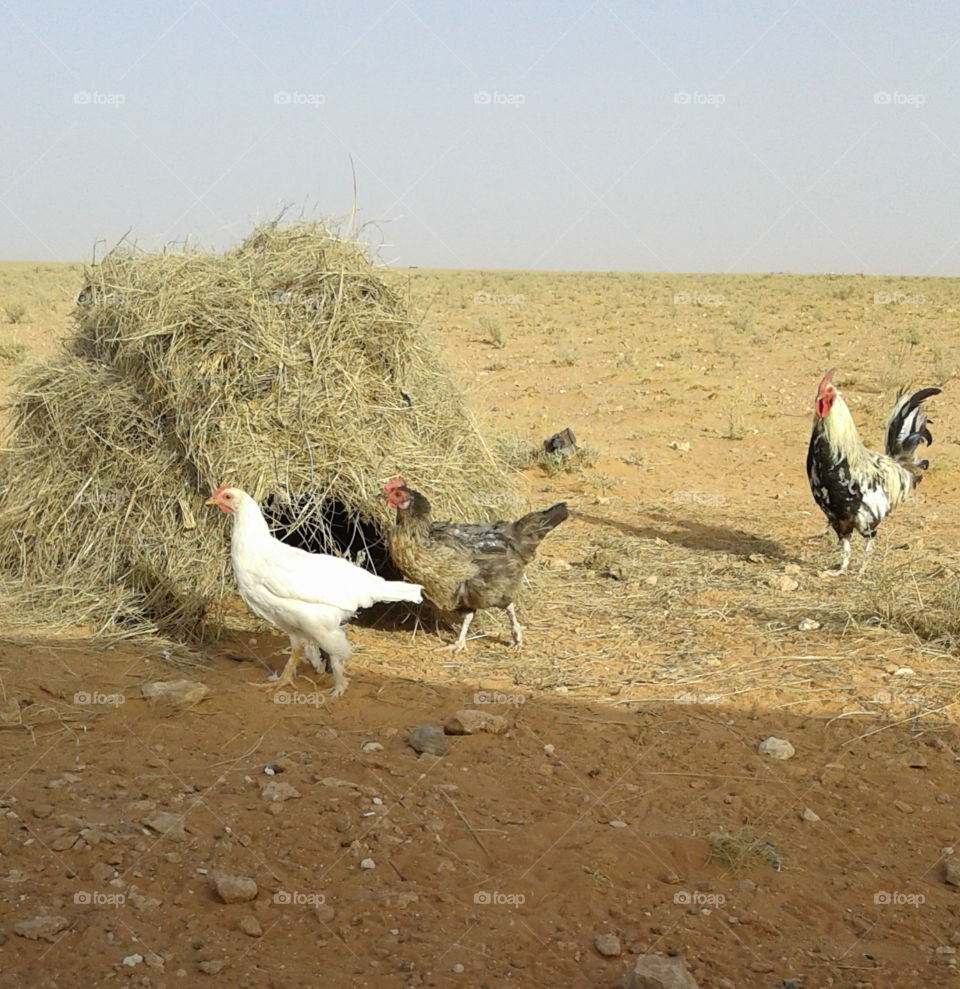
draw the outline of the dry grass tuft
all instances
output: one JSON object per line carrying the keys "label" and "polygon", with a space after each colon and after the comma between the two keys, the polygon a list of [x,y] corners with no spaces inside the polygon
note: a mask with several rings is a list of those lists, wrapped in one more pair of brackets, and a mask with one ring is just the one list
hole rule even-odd
{"label": "dry grass tuft", "polygon": [[24,373],[15,405],[13,438],[0,461],[0,585],[11,622],[86,626],[99,633],[159,633],[181,640],[196,639],[211,620],[220,621],[226,558],[224,529],[203,502],[215,484],[233,482],[270,506],[282,531],[297,531],[318,546],[335,546],[361,560],[374,551],[389,514],[375,499],[385,478],[400,472],[428,494],[442,516],[476,518],[512,488],[507,472],[487,448],[465,403],[396,291],[380,279],[363,248],[317,223],[259,227],[239,246],[221,255],[188,250],[149,255],[126,247],[87,269],[71,335],[59,357]]}

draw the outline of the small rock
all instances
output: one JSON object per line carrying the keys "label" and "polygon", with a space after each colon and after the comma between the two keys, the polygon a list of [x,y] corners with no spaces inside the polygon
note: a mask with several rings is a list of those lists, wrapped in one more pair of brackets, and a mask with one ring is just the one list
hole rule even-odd
{"label": "small rock", "polygon": [[690,442],[686,441],[682,442],[672,441],[666,445],[670,448],[682,452],[689,452],[691,448]]}
{"label": "small rock", "polygon": [[226,904],[250,901],[256,898],[258,890],[255,880],[249,877],[220,874],[214,878],[214,886],[218,896]]}
{"label": "small rock", "polygon": [[595,946],[598,953],[605,957],[618,957],[621,953],[621,946],[619,938],[613,933],[606,932],[597,935],[595,939]]}
{"label": "small rock", "polygon": [[141,688],[141,695],[150,702],[151,706],[162,705],[179,708],[192,706],[203,700],[209,693],[208,687],[200,682],[183,679],[174,681],[161,681],[144,684]]}
{"label": "small rock", "polygon": [[383,745],[376,741],[367,741],[361,747],[361,751],[364,753],[371,753],[381,751],[383,750]]}
{"label": "small rock", "polygon": [[810,808],[805,808],[800,817],[805,821],[811,822],[813,823],[818,822],[822,819]]}
{"label": "small rock", "polygon": [[178,842],[186,839],[182,815],[163,811],[159,811],[143,819],[142,823],[155,832]]}
{"label": "small rock", "polygon": [[893,801],[893,806],[902,813],[907,814],[913,813],[913,807],[909,804],[900,800]]}
{"label": "small rock", "polygon": [[947,858],[944,863],[944,878],[946,883],[956,886],[960,886],[960,860],[953,858]]}
{"label": "small rock", "polygon": [[440,756],[445,754],[448,749],[448,743],[443,728],[435,723],[425,723],[415,727],[409,736],[408,743],[416,752]]}
{"label": "small rock", "polygon": [[452,971],[457,974],[462,974],[465,970],[464,966],[460,962],[452,966]]}
{"label": "small rock", "polygon": [[552,743],[548,743],[543,746],[544,753],[549,756],[553,756],[555,753],[555,747]]}
{"label": "small rock", "polygon": [[335,918],[335,911],[333,907],[326,903],[321,903],[316,905],[315,912],[319,920],[325,924],[329,924]]}
{"label": "small rock", "polygon": [[893,675],[897,677],[909,677],[915,675],[915,671],[909,666],[902,666],[893,671]]}
{"label": "small rock", "polygon": [[16,725],[21,723],[21,711],[19,702],[16,698],[10,697],[2,704],[0,704],[0,723],[7,725]]}
{"label": "small rock", "polygon": [[793,577],[786,575],[779,575],[769,579],[767,583],[773,589],[786,593],[794,591],[800,587],[799,582]]}
{"label": "small rock", "polygon": [[788,741],[771,736],[761,742],[758,747],[758,752],[778,759],[785,760],[790,758],[795,754],[795,750],[792,744]]}
{"label": "small rock", "polygon": [[[135,910],[142,912],[148,912],[155,909],[161,905],[161,901],[159,899],[140,893],[136,887],[131,887],[127,894],[127,899]],[[115,870],[110,869],[111,873]]]}
{"label": "small rock", "polygon": [[263,932],[262,926],[256,917],[250,913],[240,918],[238,926],[241,931],[248,936],[257,938],[262,936]]}
{"label": "small rock", "polygon": [[365,858],[360,862],[359,867],[364,870],[373,870],[376,866],[375,861],[371,858]]}
{"label": "small rock", "polygon": [[199,969],[201,973],[211,975],[218,974],[227,965],[224,959],[210,959],[199,963]]}
{"label": "small rock", "polygon": [[142,963],[144,960],[143,956],[138,953],[124,957],[121,964],[127,967],[134,967]]}
{"label": "small rock", "polygon": [[458,711],[446,718],[443,724],[443,729],[446,734],[455,735],[468,735],[483,732],[494,734],[503,734],[510,728],[506,718],[486,711],[468,709]]}
{"label": "small rock", "polygon": [[813,619],[805,618],[799,622],[798,627],[799,630],[805,632],[818,630],[821,626],[821,623]]}
{"label": "small rock", "polygon": [[909,754],[906,760],[906,765],[910,768],[927,768],[928,765],[926,757],[920,751]]}
{"label": "small rock", "polygon": [[668,957],[661,955],[639,955],[633,969],[625,984],[626,989],[700,989],[681,959]]}
{"label": "small rock", "polygon": [[658,582],[658,575],[650,575],[645,578],[645,583],[650,586],[656,586]]}
{"label": "small rock", "polygon": [[284,781],[276,780],[271,780],[261,786],[260,791],[261,797],[265,800],[273,802],[281,802],[291,799],[299,798],[301,795],[292,785]]}
{"label": "small rock", "polygon": [[615,819],[608,822],[609,826],[614,828],[621,829],[628,827],[627,823],[621,820]]}
{"label": "small rock", "polygon": [[37,803],[32,806],[31,811],[34,817],[41,819],[45,819],[51,816],[54,810],[54,806],[46,803]]}
{"label": "small rock", "polygon": [[68,920],[60,916],[38,916],[33,918],[19,922],[13,925],[13,932],[21,937],[31,940],[43,939],[51,942],[55,940],[57,934],[69,926]]}

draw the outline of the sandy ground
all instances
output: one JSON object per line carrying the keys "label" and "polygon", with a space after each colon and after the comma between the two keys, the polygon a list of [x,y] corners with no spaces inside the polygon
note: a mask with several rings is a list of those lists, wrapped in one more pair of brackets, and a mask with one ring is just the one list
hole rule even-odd
{"label": "sandy ground", "polygon": [[[203,980],[241,986],[620,986],[638,953],[679,957],[702,987],[932,987],[957,983],[958,887],[946,881],[957,833],[957,622],[959,421],[952,400],[959,286],[949,280],[396,271],[498,446],[517,461],[531,505],[567,499],[573,516],[545,541],[520,610],[528,645],[516,656],[501,615],[486,616],[463,656],[435,651],[449,630],[354,626],[350,691],[331,702],[328,678],[302,676],[284,704],[247,685],[284,662],[282,639],[238,632],[186,666],[147,644],[110,647],[37,634],[0,637],[0,718],[6,826],[0,834],[0,986],[191,985]],[[815,382],[832,365],[866,441],[877,446],[898,384],[934,384],[932,468],[918,495],[884,524],[867,575],[831,581],[818,576],[838,553],[808,492],[803,468]],[[19,321],[0,325],[0,388],[29,355],[48,353],[65,327],[79,269],[27,264],[0,266],[0,322],[11,305]],[[410,729],[467,707],[503,715],[506,733],[451,737],[446,755],[417,755],[407,742]],[[153,707],[139,695],[144,682],[182,677],[204,682],[209,697],[187,710]],[[563,470],[535,463],[525,453],[567,425],[587,452]],[[253,879],[254,899],[224,904],[215,884],[221,874]],[[783,762],[756,751],[769,735],[791,741],[796,755]],[[620,955],[601,955],[596,938],[615,934]]]}

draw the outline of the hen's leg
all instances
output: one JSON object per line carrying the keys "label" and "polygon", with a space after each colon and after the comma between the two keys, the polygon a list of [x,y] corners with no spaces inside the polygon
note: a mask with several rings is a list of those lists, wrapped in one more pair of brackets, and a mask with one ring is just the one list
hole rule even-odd
{"label": "hen's leg", "polygon": [[329,658],[333,679],[333,689],[330,696],[337,697],[344,693],[349,683],[344,672],[344,665],[350,658],[352,653],[350,645],[342,628],[338,627],[337,629],[318,638],[319,644]]}
{"label": "hen's leg", "polygon": [[516,615],[513,603],[511,603],[505,609],[510,621],[512,638],[513,638],[514,647],[519,650],[522,646],[522,629]]}
{"label": "hen's leg", "polygon": [[302,644],[298,641],[293,644],[292,653],[283,670],[280,679],[276,681],[268,681],[264,683],[254,683],[253,685],[262,689],[279,689],[292,684],[295,676],[296,668],[303,653],[303,649]]}
{"label": "hen's leg", "polygon": [[459,653],[464,649],[469,628],[474,616],[475,612],[471,611],[465,614],[459,635],[456,641],[452,644],[444,648],[444,651],[449,651],[455,654]]}

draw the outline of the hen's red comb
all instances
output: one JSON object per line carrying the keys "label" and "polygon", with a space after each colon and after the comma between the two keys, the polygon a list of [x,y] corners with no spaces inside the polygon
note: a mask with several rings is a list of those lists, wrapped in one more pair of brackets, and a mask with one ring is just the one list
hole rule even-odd
{"label": "hen's red comb", "polygon": [[394,477],[384,485],[384,492],[386,493],[400,487],[406,487],[405,481],[399,477]]}
{"label": "hen's red comb", "polygon": [[228,484],[221,484],[213,493],[211,498],[217,498],[222,492],[226,490],[229,486]]}

